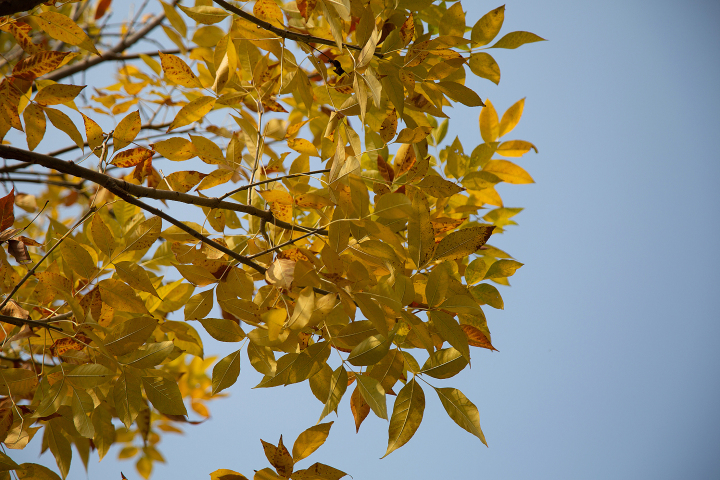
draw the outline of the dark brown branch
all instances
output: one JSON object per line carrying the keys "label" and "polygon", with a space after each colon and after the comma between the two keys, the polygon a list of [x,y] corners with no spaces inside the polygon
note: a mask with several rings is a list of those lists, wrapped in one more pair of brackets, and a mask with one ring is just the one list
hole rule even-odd
{"label": "dark brown branch", "polygon": [[[289,31],[285,29],[279,28],[248,13],[239,8],[232,5],[222,0],[213,0],[213,2],[221,6],[227,10],[283,38],[307,44],[313,43],[331,46],[337,46],[336,41],[301,33]],[[343,43],[343,46],[349,49],[361,51],[363,47],[355,45]],[[374,55],[380,58],[384,58],[384,54],[375,51]]]}
{"label": "dark brown branch", "polygon": [[27,183],[44,184],[57,186],[75,189],[82,189],[82,182],[75,183],[58,181],[46,179],[39,179],[35,178],[31,179],[26,178],[6,177],[0,177],[0,181],[4,182]]}
{"label": "dark brown branch", "polygon": [[305,238],[317,233],[315,230],[306,234],[296,238],[290,240],[259,253],[246,257],[249,259],[253,259],[272,252],[278,250],[283,247],[294,243]]}
{"label": "dark brown branch", "polygon": [[77,165],[73,162],[61,160],[50,156],[16,148],[6,145],[0,145],[0,157],[4,158],[30,162],[71,175],[88,180],[114,193],[118,189],[135,196],[163,200],[170,200],[204,207],[230,210],[248,214],[263,219],[272,224],[283,229],[306,232],[315,232],[322,235],[327,235],[327,230],[317,230],[302,226],[295,225],[278,219],[270,212],[248,205],[224,201],[216,198],[206,198],[173,191],[156,189],[133,184],[87,168]]}
{"label": "dark brown branch", "polygon": [[135,205],[169,222],[204,243],[226,254],[232,258],[245,265],[249,266],[259,272],[264,274],[267,269],[246,257],[216,242],[171,216],[162,211],[147,204],[133,197],[124,191],[116,187],[112,187],[107,189],[128,203]]}
{"label": "dark brown branch", "polygon": [[31,162],[21,162],[21,163],[14,165],[4,167],[0,168],[0,174],[4,173],[8,173],[21,169],[25,168],[34,164]]}
{"label": "dark brown branch", "polygon": [[58,327],[45,323],[39,322],[33,320],[25,319],[4,315],[0,315],[0,321],[17,326],[21,326],[27,325],[31,327],[39,327],[58,331],[62,331],[62,329]]}
{"label": "dark brown branch", "polygon": [[30,10],[43,3],[44,3],[44,0],[0,0],[0,16],[14,15],[13,14]]}
{"label": "dark brown branch", "polygon": [[58,81],[74,74],[88,69],[103,62],[116,59],[119,54],[127,49],[149,34],[153,29],[160,25],[165,18],[164,13],[158,15],[151,21],[138,31],[128,37],[123,39],[111,49],[100,56],[87,57],[84,61],[75,64],[67,65],[44,76],[43,79]]}

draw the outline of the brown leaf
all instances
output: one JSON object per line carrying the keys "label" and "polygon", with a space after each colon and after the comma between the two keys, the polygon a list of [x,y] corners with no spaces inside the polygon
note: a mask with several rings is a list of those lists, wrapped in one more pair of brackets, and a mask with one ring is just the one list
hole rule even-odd
{"label": "brown leaf", "polygon": [[18,305],[14,300],[10,300],[0,311],[0,314],[17,318],[25,320],[30,319],[29,312]]}
{"label": "brown leaf", "polygon": [[488,349],[492,351],[499,351],[493,347],[489,339],[485,335],[482,331],[472,325],[462,324],[461,327],[467,336],[469,345]]}
{"label": "brown leaf", "polygon": [[358,388],[356,387],[353,392],[351,396],[350,404],[352,413],[355,420],[356,429],[356,433],[359,432],[360,426],[365,419],[368,415],[370,411],[370,407],[362,396]]}
{"label": "brown leaf", "polygon": [[0,231],[5,231],[13,225],[15,219],[13,211],[14,209],[15,196],[14,187],[8,194],[0,199]]}
{"label": "brown leaf", "polygon": [[27,249],[25,245],[22,241],[18,240],[9,240],[8,245],[8,251],[15,259],[19,264],[25,264],[31,262]]}

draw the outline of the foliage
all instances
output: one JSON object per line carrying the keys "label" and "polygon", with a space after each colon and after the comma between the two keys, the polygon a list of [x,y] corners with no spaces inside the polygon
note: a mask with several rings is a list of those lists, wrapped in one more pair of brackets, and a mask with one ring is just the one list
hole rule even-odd
{"label": "foliage", "polygon": [[[192,409],[201,419],[209,416],[208,402],[236,382],[244,356],[263,377],[258,389],[306,382],[319,401],[319,423],[347,398],[358,430],[370,412],[390,422],[386,456],[409,441],[422,421],[427,388],[435,392],[452,420],[485,443],[476,406],[458,389],[432,386],[433,379],[451,379],[471,363],[471,346],[495,351],[482,307],[504,308],[498,289],[522,264],[486,241],[503,231],[521,209],[505,208],[495,186],[533,182],[527,171],[506,158],[518,158],[536,147],[523,140],[505,140],[522,117],[523,99],[499,116],[491,103],[465,85],[467,71],[498,84],[501,70],[487,49],[512,48],[543,39],[527,32],[510,32],[491,45],[503,25],[504,7],[496,8],[468,28],[460,2],[350,0],[255,1],[251,14],[221,0],[197,0],[193,6],[162,2],[158,14],[139,14],[121,25],[117,36],[107,21],[111,0],[68,2],[58,7],[19,1],[0,20],[1,71],[0,96],[0,157],[15,161],[0,169],[8,192],[0,201],[0,267],[2,356],[0,362],[0,436],[8,449],[23,449],[37,434],[54,456],[63,479],[68,474],[74,445],[86,467],[91,450],[102,458],[113,444],[121,444],[120,458],[135,458],[138,472],[147,479],[162,456],[157,446],[163,432],[177,432]],[[262,443],[271,467],[256,473],[255,478],[338,479],[346,473],[319,463],[297,471],[294,466],[320,446],[329,434],[330,422],[305,430],[290,451],[282,444]],[[480,145],[463,146],[458,138],[444,143],[449,127],[448,109],[456,102],[479,110]],[[57,478],[56,474],[36,464],[18,464],[0,453],[0,478]],[[237,351],[219,360],[205,353],[201,330],[217,341],[238,343]],[[48,122],[72,141],[72,146],[40,154]],[[112,60],[118,82],[104,87],[93,83],[93,68]],[[158,52],[128,53],[139,41],[163,45]],[[28,149],[8,145],[11,129],[22,133]],[[246,478],[231,470],[217,470],[211,478]],[[188,220],[187,208],[197,208],[203,225]],[[31,193],[18,193],[17,185],[30,185]],[[396,396],[391,411],[386,405],[388,395]]]}

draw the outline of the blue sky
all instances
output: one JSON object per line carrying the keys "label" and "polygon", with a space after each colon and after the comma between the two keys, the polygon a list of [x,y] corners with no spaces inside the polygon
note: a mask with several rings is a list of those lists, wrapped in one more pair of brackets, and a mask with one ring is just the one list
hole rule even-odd
{"label": "blue sky", "polygon": [[[720,108],[719,3],[710,1],[600,2],[514,0],[507,4],[504,32],[527,29],[550,40],[495,54],[503,72],[500,87],[484,80],[470,85],[502,111],[520,98],[527,97],[523,120],[511,136],[535,142],[540,154],[524,156],[520,163],[538,183],[526,186],[509,186],[501,191],[507,206],[526,208],[496,244],[526,264],[502,291],[506,310],[486,312],[498,352],[476,352],[472,369],[441,385],[459,387],[478,407],[489,448],[451,422],[431,391],[422,426],[410,443],[381,461],[387,442],[387,422],[370,417],[356,435],[348,406],[343,403],[327,444],[311,457],[352,474],[355,479],[432,478],[635,479],[716,478],[720,477],[720,398],[719,351],[720,321],[713,292],[720,286],[718,243],[720,156],[717,144]],[[289,444],[303,430],[313,424],[322,408],[305,384],[270,390],[250,390],[260,378],[244,361],[239,382],[229,390],[231,397],[210,403],[213,419],[181,436],[166,435],[159,447],[169,463],[156,469],[155,478],[204,478],[216,468],[230,468],[248,474],[267,465],[258,439],[276,442],[281,433]],[[449,135],[470,141],[478,135],[477,110],[463,108],[452,117]],[[130,479],[137,477],[131,462],[115,462],[115,450],[100,465],[92,458],[89,478],[118,478],[120,468]],[[469,23],[499,5],[464,1]],[[33,447],[13,454],[16,460],[37,462],[38,442]],[[85,478],[81,463],[76,457],[70,478]],[[206,344],[206,353],[215,350],[217,342]],[[54,465],[48,453],[40,461]]]}

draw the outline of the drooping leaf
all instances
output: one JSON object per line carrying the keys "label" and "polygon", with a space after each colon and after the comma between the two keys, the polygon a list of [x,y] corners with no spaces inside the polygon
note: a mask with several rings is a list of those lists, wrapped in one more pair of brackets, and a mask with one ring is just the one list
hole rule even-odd
{"label": "drooping leaf", "polygon": [[45,32],[51,37],[71,45],[77,46],[97,55],[100,55],[90,39],[84,31],[71,19],[65,15],[52,11],[45,11],[34,17],[34,19]]}
{"label": "drooping leaf", "polygon": [[475,252],[486,243],[492,234],[495,226],[481,226],[479,227],[472,227],[459,230],[451,233],[442,239],[436,248],[434,258],[435,261],[444,260],[450,260],[467,256]]}
{"label": "drooping leaf", "polygon": [[331,427],[334,422],[328,422],[310,427],[298,436],[292,448],[292,456],[294,463],[295,463],[307,457],[320,447],[327,439]]}
{"label": "drooping leaf", "polygon": [[187,415],[187,411],[182,400],[182,395],[176,382],[164,377],[152,376],[154,377],[143,376],[142,381],[145,392],[148,399],[156,409],[162,413],[169,415]]}
{"label": "drooping leaf", "polygon": [[520,31],[515,32],[511,32],[502,37],[501,39],[489,48],[495,48],[514,49],[525,44],[546,40],[530,32]]}
{"label": "drooping leaf", "polygon": [[424,393],[419,383],[418,384],[414,378],[400,390],[395,401],[389,427],[389,438],[387,450],[383,458],[388,455],[393,451],[407,443],[412,437],[420,426],[423,416],[425,405],[425,398]]}
{"label": "drooping leaf", "polygon": [[231,386],[236,382],[240,372],[240,349],[223,358],[217,363],[213,369],[212,376],[212,394],[214,395]]}
{"label": "drooping leaf", "polygon": [[476,436],[487,446],[487,443],[480,427],[478,409],[460,390],[452,388],[435,388],[435,390],[449,416],[462,428]]}

